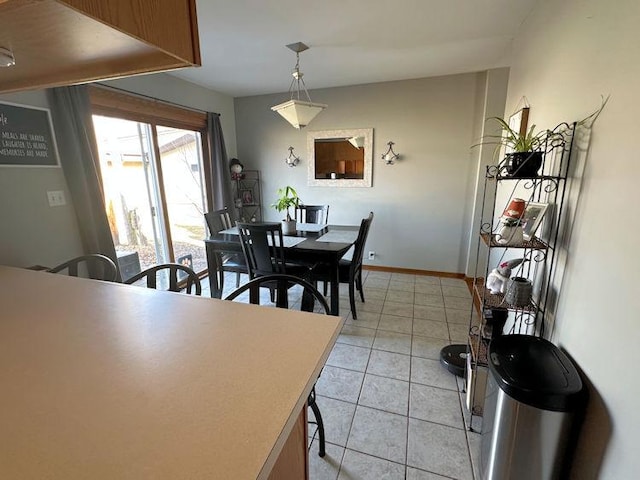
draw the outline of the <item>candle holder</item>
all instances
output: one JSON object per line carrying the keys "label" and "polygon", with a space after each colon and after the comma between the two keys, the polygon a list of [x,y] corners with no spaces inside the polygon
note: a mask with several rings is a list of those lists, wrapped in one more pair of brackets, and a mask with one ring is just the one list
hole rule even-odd
{"label": "candle holder", "polygon": [[395,153],[392,148],[395,143],[391,141],[390,140],[387,144],[388,146],[388,150],[382,155],[382,159],[385,160],[385,161],[387,165],[391,165],[395,164],[395,161],[399,159],[400,155]]}

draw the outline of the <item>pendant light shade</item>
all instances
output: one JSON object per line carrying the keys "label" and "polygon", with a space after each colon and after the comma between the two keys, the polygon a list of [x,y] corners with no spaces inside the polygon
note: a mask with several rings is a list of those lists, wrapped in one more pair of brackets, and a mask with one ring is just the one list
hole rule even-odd
{"label": "pendant light shade", "polygon": [[[300,129],[308,125],[327,105],[312,102],[303,79],[303,74],[299,69],[299,53],[309,48],[303,42],[298,42],[286,46],[296,53],[297,62],[292,73],[293,79],[289,88],[290,100],[272,107],[271,110],[277,112],[295,128]],[[301,87],[308,101],[300,100],[300,95]]]}
{"label": "pendant light shade", "polygon": [[327,105],[310,102],[298,100],[290,100],[281,104],[271,107],[272,110],[278,113],[296,129],[301,129],[308,125]]}

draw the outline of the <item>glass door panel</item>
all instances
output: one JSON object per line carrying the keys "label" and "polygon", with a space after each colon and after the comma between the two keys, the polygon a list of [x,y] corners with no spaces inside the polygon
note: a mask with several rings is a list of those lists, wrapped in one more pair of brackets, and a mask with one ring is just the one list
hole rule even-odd
{"label": "glass door panel", "polygon": [[207,268],[205,249],[203,239],[207,236],[204,218],[206,200],[205,195],[200,132],[161,126],[156,126],[158,148],[159,152],[163,191],[172,245],[174,261],[188,265],[198,273]]}
{"label": "glass door panel", "polygon": [[166,241],[161,212],[161,202],[157,192],[157,172],[154,166],[150,125],[116,118],[94,115],[93,119],[97,142],[107,216],[114,242],[123,279],[128,278],[139,271],[168,260]]}

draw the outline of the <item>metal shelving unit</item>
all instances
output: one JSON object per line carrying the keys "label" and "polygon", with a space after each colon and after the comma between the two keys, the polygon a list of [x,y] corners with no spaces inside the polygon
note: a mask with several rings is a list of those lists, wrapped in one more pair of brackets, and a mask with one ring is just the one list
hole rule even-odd
{"label": "metal shelving unit", "polygon": [[242,222],[262,222],[261,201],[261,191],[260,172],[256,170],[245,170],[232,181],[232,190],[236,212],[236,218]]}
{"label": "metal shelving unit", "polygon": [[[516,177],[508,175],[506,160],[497,165],[491,165],[486,168],[480,224],[480,233],[477,240],[476,261],[473,277],[473,303],[470,317],[466,381],[467,407],[470,412],[467,426],[471,430],[474,416],[482,416],[484,393],[484,382],[487,372],[487,354],[490,337],[486,330],[485,310],[498,309],[507,313],[507,320],[502,334],[525,334],[543,337],[552,320],[548,311],[556,260],[558,237],[562,219],[573,140],[576,124],[563,123],[550,131],[543,152],[543,162],[538,176]],[[503,210],[502,200],[506,199],[504,207],[514,198],[520,197],[528,202],[547,203],[548,207],[535,236],[515,245],[501,245],[495,240],[499,225],[497,221]],[[507,304],[503,293],[494,294],[484,286],[490,270],[504,259],[522,258],[526,260],[512,272],[512,276],[524,277],[531,281],[533,289],[530,302],[522,307]],[[479,317],[473,314],[477,309]]]}

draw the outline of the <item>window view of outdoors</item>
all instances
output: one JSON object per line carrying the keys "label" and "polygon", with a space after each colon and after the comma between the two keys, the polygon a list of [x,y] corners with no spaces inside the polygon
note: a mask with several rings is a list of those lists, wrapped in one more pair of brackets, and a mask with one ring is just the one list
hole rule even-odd
{"label": "window view of outdoors", "polygon": [[[200,136],[198,132],[158,126],[156,135],[160,157],[159,162],[155,159],[153,144],[154,138],[151,125],[109,117],[93,115],[96,134],[107,214],[123,277],[128,278],[139,271],[159,263],[174,261],[185,264],[200,272],[207,267],[203,240],[205,236],[204,211],[204,188]],[[169,222],[168,226],[165,221],[165,208]]]}
{"label": "window view of outdoors", "polygon": [[202,164],[201,141],[199,132],[177,129],[158,125],[157,132],[160,154],[160,160],[163,177],[165,200],[170,226],[175,261],[179,263],[183,260],[197,272],[206,269],[206,255],[203,241],[206,236],[204,217],[205,194]]}

